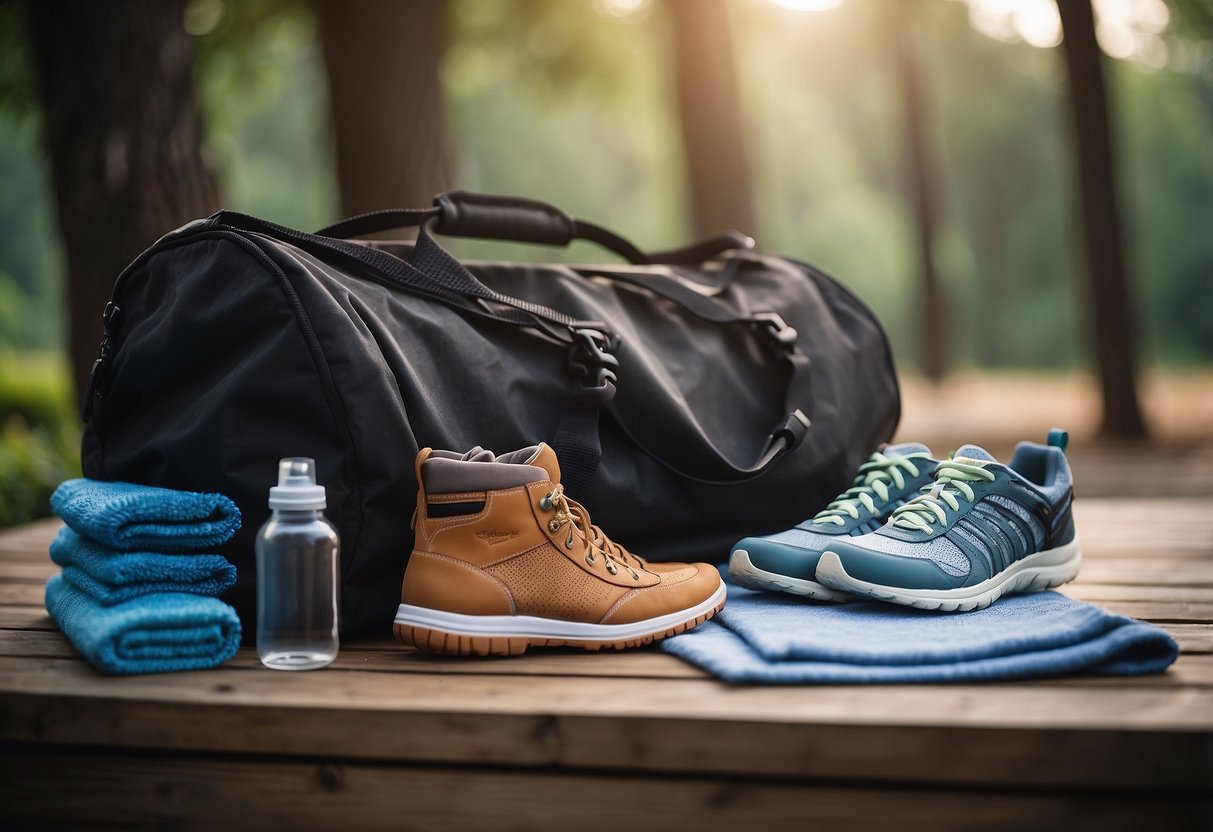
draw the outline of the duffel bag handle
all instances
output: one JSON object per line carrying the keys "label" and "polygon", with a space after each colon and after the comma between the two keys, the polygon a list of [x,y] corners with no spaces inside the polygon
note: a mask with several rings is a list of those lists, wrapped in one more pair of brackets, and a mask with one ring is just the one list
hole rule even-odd
{"label": "duffel bag handle", "polygon": [[636,265],[698,263],[730,250],[748,250],[754,247],[753,239],[737,231],[729,231],[683,248],[646,254],[620,235],[593,223],[575,218],[556,207],[541,201],[519,197],[471,193],[466,191],[449,191],[435,197],[433,209],[389,209],[362,214],[326,227],[315,233],[325,237],[346,238],[415,226],[431,221],[433,231],[443,235],[498,240],[564,247],[576,239],[595,243]]}

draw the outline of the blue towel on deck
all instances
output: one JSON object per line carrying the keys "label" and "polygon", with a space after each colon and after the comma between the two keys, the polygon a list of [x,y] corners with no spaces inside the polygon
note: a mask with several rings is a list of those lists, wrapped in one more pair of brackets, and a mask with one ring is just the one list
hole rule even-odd
{"label": "blue towel on deck", "polygon": [[64,577],[103,606],[109,606],[144,595],[163,592],[181,592],[218,597],[236,582],[236,569],[225,557],[212,554],[190,555],[115,551],[78,534],[68,527],[64,527],[49,547],[51,560],[63,567]]}
{"label": "blue towel on deck", "polygon": [[240,511],[230,499],[220,494],[187,492],[121,482],[109,482],[80,478],[64,481],[51,496],[51,508],[74,530],[111,548],[127,551],[181,552],[215,547],[227,541],[240,527]]}
{"label": "blue towel on deck", "polygon": [[966,613],[929,612],[875,602],[823,604],[776,593],[762,593],[730,585],[727,605],[714,619],[661,643],[663,651],[681,657],[732,683],[896,683],[982,681],[1083,674],[1126,675],[1161,672],[1176,660],[1179,648],[1171,637],[1157,627],[1112,613],[1051,591],[1005,597],[983,610]]}
{"label": "blue towel on deck", "polygon": [[215,598],[181,593],[164,593],[149,595],[109,607],[102,607],[60,575],[54,575],[46,585],[46,606],[53,619],[78,651],[100,672],[118,675],[166,672],[212,668],[230,659],[240,646],[241,622],[233,608]]}

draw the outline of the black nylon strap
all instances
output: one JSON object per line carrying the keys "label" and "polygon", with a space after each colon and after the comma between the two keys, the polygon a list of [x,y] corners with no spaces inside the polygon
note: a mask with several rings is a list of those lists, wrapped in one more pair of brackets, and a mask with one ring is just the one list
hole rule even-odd
{"label": "black nylon strap", "polygon": [[601,460],[602,452],[599,431],[599,419],[602,409],[615,397],[616,389],[614,382],[607,380],[599,387],[582,387],[568,399],[556,428],[551,444],[560,461],[562,482],[570,494],[587,494],[594,481]]}
{"label": "black nylon strap", "polygon": [[336,238],[348,238],[391,230],[415,227],[421,225],[426,219],[437,215],[437,209],[387,209],[366,213],[349,218],[328,226],[317,231],[315,235]]}
{"label": "black nylon strap", "polygon": [[[262,234],[293,243],[305,249],[335,253],[364,265],[402,285],[421,293],[442,295],[448,298],[452,295],[471,300],[489,301],[566,328],[576,320],[556,310],[496,292],[485,285],[464,268],[443,268],[440,262],[423,269],[377,249],[343,240],[301,232],[237,212],[219,211],[209,219],[235,229]],[[524,323],[516,315],[488,312],[489,316],[514,324]],[[437,247],[425,232],[424,224],[421,228],[421,236]],[[532,325],[545,331],[551,330],[534,320]],[[446,259],[458,264],[449,254],[443,253]]]}
{"label": "black nylon strap", "polygon": [[[760,476],[784,455],[797,447],[803,440],[811,423],[802,408],[811,403],[811,361],[795,346],[796,334],[775,312],[760,312],[743,315],[721,303],[698,293],[674,279],[657,274],[617,271],[600,273],[615,280],[643,287],[678,304],[692,314],[714,323],[748,325],[768,341],[780,359],[788,362],[790,366],[785,415],[769,436],[757,460],[746,467],[734,465],[716,446],[711,447],[715,459],[707,464],[714,471],[707,477],[698,476],[670,464],[659,454],[647,449],[633,434],[632,439],[658,462],[686,478],[704,482],[740,482]],[[601,447],[598,432],[599,409],[613,399],[615,390],[612,384],[609,396],[586,394],[586,387],[571,396],[561,417],[553,443],[559,455],[563,446],[574,458],[575,477],[590,484],[601,460]],[[413,265],[443,283],[459,283],[475,279],[461,263],[435,241],[423,223],[414,250]],[[575,329],[579,323],[570,319],[568,324]],[[532,305],[522,302],[521,310]]]}
{"label": "black nylon strap", "polygon": [[[223,225],[288,241],[306,249],[328,252],[352,259],[408,288],[449,303],[454,299],[487,302],[508,308],[494,312],[482,304],[473,310],[480,316],[518,325],[530,326],[575,342],[574,334],[581,322],[557,310],[496,292],[483,284],[432,238],[426,227],[435,211],[387,211],[355,217],[324,230],[353,235],[399,226],[401,218],[420,227],[412,264],[376,249],[329,236],[308,234],[236,212],[220,211],[209,219]],[[709,477],[698,476],[674,467],[632,435],[632,439],[654,459],[688,479],[704,482],[741,482],[759,476],[802,441],[811,422],[799,407],[810,402],[810,360],[794,346],[795,333],[771,313],[744,316],[666,276],[612,271],[603,276],[645,288],[676,303],[699,318],[717,323],[749,324],[764,335],[774,336],[772,343],[781,358],[790,362],[791,370],[787,394],[788,414],[770,435],[756,463],[743,467],[733,465],[714,445]],[[558,453],[569,454],[571,481],[588,490],[602,457],[597,425],[601,409],[614,399],[616,385],[608,380],[597,387],[584,387],[570,397],[552,442]],[[620,419],[624,432],[631,435]]]}

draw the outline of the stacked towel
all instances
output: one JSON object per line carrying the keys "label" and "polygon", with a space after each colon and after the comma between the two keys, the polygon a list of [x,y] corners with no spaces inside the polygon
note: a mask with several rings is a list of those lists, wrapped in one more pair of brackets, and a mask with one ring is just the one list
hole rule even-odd
{"label": "stacked towel", "polygon": [[230,659],[238,649],[241,636],[240,621],[233,608],[213,597],[175,592],[157,592],[111,606],[104,606],[87,593],[81,591],[62,575],[54,575],[48,583],[46,590],[46,608],[76,649],[100,671],[111,674],[139,674],[204,669],[216,666]]}
{"label": "stacked towel", "polygon": [[1162,672],[1179,654],[1175,641],[1162,630],[1051,591],[1005,597],[984,610],[960,614],[923,611],[873,602],[825,605],[775,593],[761,593],[730,585],[727,606],[716,618],[684,634],[662,641],[662,650],[685,659],[732,683],[893,683],[981,681],[1067,675],[1129,675]]}
{"label": "stacked towel", "polygon": [[63,568],[62,573],[75,587],[91,596],[101,605],[108,606],[149,594],[165,592],[219,596],[235,583],[236,569],[226,558],[213,554],[184,555],[118,551],[80,535],[70,527],[64,527],[50,545],[51,560]]}
{"label": "stacked towel", "polygon": [[46,585],[46,608],[70,641],[99,671],[115,674],[151,673],[214,667],[232,657],[240,644],[241,628],[236,611],[216,598],[234,584],[237,570],[224,558],[215,554],[186,555],[181,552],[221,545],[240,527],[240,511],[223,495],[191,493],[124,483],[77,479],[64,482],[51,497],[52,507],[68,525],[50,545],[50,558],[64,569]]}
{"label": "stacked towel", "polygon": [[112,548],[125,551],[152,550],[163,552],[190,552],[217,546],[227,541],[241,527],[240,511],[230,499],[220,494],[186,492],[122,482],[106,482],[79,478],[63,482],[51,496],[51,506],[54,512],[79,533]]}

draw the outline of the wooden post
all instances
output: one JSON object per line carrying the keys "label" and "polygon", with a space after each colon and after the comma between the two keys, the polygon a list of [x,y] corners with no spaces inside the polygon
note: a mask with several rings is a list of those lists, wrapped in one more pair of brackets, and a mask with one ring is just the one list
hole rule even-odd
{"label": "wooden post", "polygon": [[751,235],[756,232],[748,166],[741,127],[743,121],[726,0],[668,0],[674,31],[674,65],[681,131],[686,155],[693,220],[696,234],[703,236],[734,228]]}
{"label": "wooden post", "polygon": [[929,141],[927,127],[927,106],[924,95],[921,69],[915,53],[911,25],[915,5],[908,0],[900,0],[888,4],[886,18],[890,25],[896,58],[896,70],[902,117],[904,174],[915,225],[920,283],[920,326],[919,355],[920,369],[932,382],[939,382],[946,372],[948,335],[945,303],[933,254],[935,219],[932,172],[929,159]]}
{"label": "wooden post", "polygon": [[1102,434],[1107,436],[1145,438],[1147,431],[1138,402],[1136,380],[1135,325],[1128,277],[1123,258],[1109,118],[1100,51],[1095,34],[1093,12],[1089,0],[1057,0],[1064,33],[1064,45],[1074,129],[1073,148],[1081,206],[1086,293],[1091,303],[1085,312],[1093,336],[1099,381],[1103,396]]}
{"label": "wooden post", "polygon": [[448,37],[449,4],[444,0],[365,0],[352,4],[335,0],[317,0],[316,9],[327,72],[336,147],[336,157],[342,212],[347,216],[377,209],[428,206],[435,195],[452,187],[451,158],[439,72]]}
{"label": "wooden post", "polygon": [[215,180],[202,157],[202,119],[193,86],[193,44],[183,27],[184,0],[127,0],[100,4],[87,0],[31,0],[26,5],[33,66],[42,104],[44,135],[67,262],[68,349],[77,390],[82,390],[101,341],[101,317],[118,273],[146,247],[173,228],[217,210],[219,202]]}

